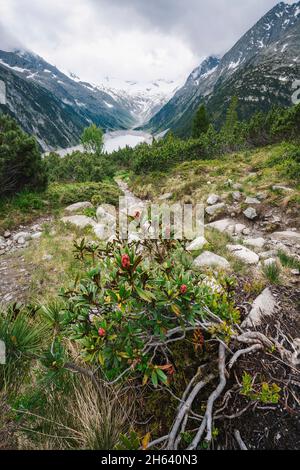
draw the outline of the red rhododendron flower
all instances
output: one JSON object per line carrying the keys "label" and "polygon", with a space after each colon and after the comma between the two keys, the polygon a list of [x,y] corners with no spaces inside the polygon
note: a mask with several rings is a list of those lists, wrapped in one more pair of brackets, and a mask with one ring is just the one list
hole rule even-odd
{"label": "red rhododendron flower", "polygon": [[106,333],[105,329],[101,328],[98,330],[98,334],[100,337],[104,337],[106,334]]}
{"label": "red rhododendron flower", "polygon": [[180,288],[180,293],[183,295],[187,293],[187,286],[186,285],[182,285]]}
{"label": "red rhododendron flower", "polygon": [[130,266],[131,265],[129,256],[126,254],[122,256],[122,258],[121,262],[122,266],[124,269],[128,269]]}
{"label": "red rhododendron flower", "polygon": [[139,219],[141,215],[142,214],[138,211],[137,211],[134,216],[135,219]]}

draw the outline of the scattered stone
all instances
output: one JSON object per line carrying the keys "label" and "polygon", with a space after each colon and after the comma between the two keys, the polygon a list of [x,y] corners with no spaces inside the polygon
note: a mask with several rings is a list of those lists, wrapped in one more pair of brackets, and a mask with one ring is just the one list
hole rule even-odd
{"label": "scattered stone", "polygon": [[20,239],[25,239],[23,240],[27,241],[31,239],[31,234],[28,232],[20,232],[16,234],[13,237],[14,242],[18,243],[19,238]]}
{"label": "scattered stone", "polygon": [[230,266],[229,262],[224,258],[213,253],[208,251],[205,251],[199,256],[194,260],[193,265],[195,269],[199,268],[208,267],[216,267],[224,269],[228,269]]}
{"label": "scattered stone", "polygon": [[227,248],[234,256],[242,261],[247,264],[251,265],[258,264],[259,260],[259,256],[254,252],[250,250],[242,245],[227,245]]}
{"label": "scattered stone", "polygon": [[234,232],[235,235],[239,235],[243,233],[247,229],[245,225],[239,223],[235,225]]}
{"label": "scattered stone", "polygon": [[242,232],[243,234],[243,235],[247,236],[250,235],[251,231],[250,229],[246,227],[247,228],[244,228]]}
{"label": "scattered stone", "polygon": [[300,234],[299,232],[295,232],[291,230],[286,230],[288,231],[278,232],[274,232],[271,236],[272,240],[281,241],[286,241],[294,243],[299,243],[300,241]]}
{"label": "scattered stone", "polygon": [[86,201],[84,202],[79,202],[71,205],[65,208],[65,212],[72,213],[89,208],[93,208],[93,206],[90,202]]}
{"label": "scattered stone", "polygon": [[111,224],[115,225],[116,223],[116,210],[115,206],[110,205],[106,204],[102,204],[104,205],[99,206],[96,213],[97,220],[100,224],[102,223],[107,224]]}
{"label": "scattered stone", "polygon": [[265,259],[265,260],[270,258],[274,258],[272,257],[277,256],[277,250],[268,250],[270,251],[262,252],[259,254],[260,258],[261,259]]}
{"label": "scattered stone", "polygon": [[274,191],[279,190],[287,192],[293,192],[293,189],[286,187],[282,185],[274,185],[272,188]]}
{"label": "scattered stone", "polygon": [[219,203],[217,204],[216,204],[206,208],[206,212],[208,215],[213,216],[217,214],[218,212],[222,211],[225,207],[225,203]]}
{"label": "scattered stone", "polygon": [[215,194],[211,194],[208,198],[207,200],[207,204],[211,205],[212,206],[216,205],[220,200],[220,197],[219,196]]}
{"label": "scattered stone", "polygon": [[205,244],[207,244],[207,241],[202,235],[194,240],[188,245],[186,249],[189,251],[197,251],[202,249]]}
{"label": "scattered stone", "polygon": [[160,201],[169,200],[173,197],[173,193],[166,193],[162,195],[159,198]]}
{"label": "scattered stone", "polygon": [[223,288],[212,275],[212,277],[205,276],[201,283],[201,285],[204,285],[211,289],[214,293],[221,293],[225,290]]}
{"label": "scattered stone", "polygon": [[41,238],[43,234],[42,232],[37,232],[33,234],[32,234],[31,238],[33,239],[31,240],[36,240]]}
{"label": "scattered stone", "polygon": [[51,261],[53,258],[53,256],[51,255],[44,255],[42,259],[44,261]]}
{"label": "scattered stone", "polygon": [[245,201],[246,204],[254,205],[261,204],[261,201],[259,199],[251,197],[247,197]]}
{"label": "scattered stone", "polygon": [[60,220],[65,224],[69,223],[78,227],[79,228],[85,228],[89,226],[93,227],[98,224],[91,218],[83,215],[75,215],[73,216],[64,217]]}
{"label": "scattered stone", "polygon": [[291,271],[290,271],[293,276],[299,276],[300,274],[300,270],[298,269],[291,269]]}
{"label": "scattered stone", "polygon": [[235,221],[231,219],[227,218],[229,219],[224,219],[213,222],[206,225],[205,227],[214,229],[222,233],[226,232],[229,227],[235,225]]}
{"label": "scattered stone", "polygon": [[266,193],[259,193],[256,195],[257,199],[259,199],[261,201],[267,199],[267,197],[268,197]]}
{"label": "scattered stone", "polygon": [[244,242],[247,246],[252,246],[252,247],[260,249],[263,248],[266,242],[267,241],[263,238],[247,238],[249,239],[245,239]]}
{"label": "scattered stone", "polygon": [[26,241],[27,240],[23,237],[19,237],[17,240],[17,243],[20,245],[25,245]]}
{"label": "scattered stone", "polygon": [[266,288],[256,299],[253,304],[250,312],[248,316],[244,322],[243,321],[242,327],[254,327],[259,326],[262,322],[264,317],[273,315],[275,311],[276,305],[276,301],[270,289],[271,288]]}
{"label": "scattered stone", "polygon": [[250,207],[246,209],[243,213],[248,219],[253,220],[256,218],[257,218],[257,214],[256,209]]}
{"label": "scattered stone", "polygon": [[11,232],[9,231],[5,231],[4,236],[5,239],[9,239],[11,236]]}
{"label": "scattered stone", "polygon": [[241,192],[237,191],[236,191],[232,193],[232,196],[235,202],[236,200],[237,202],[241,200],[242,196]]}
{"label": "scattered stone", "polygon": [[234,183],[232,187],[233,187],[233,189],[237,190],[241,190],[243,188],[242,184],[238,183]]}

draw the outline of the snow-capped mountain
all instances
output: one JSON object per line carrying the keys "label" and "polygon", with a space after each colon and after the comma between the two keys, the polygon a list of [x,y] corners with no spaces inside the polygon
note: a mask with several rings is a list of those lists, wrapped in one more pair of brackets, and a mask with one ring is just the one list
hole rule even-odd
{"label": "snow-capped mountain", "polygon": [[272,9],[262,18],[226,53],[215,67],[211,67],[208,74],[201,74],[202,65],[191,74],[186,83],[147,125],[146,128],[156,132],[171,128],[180,135],[185,135],[189,133],[193,116],[202,101],[206,104],[209,111],[217,124],[222,122],[231,97],[235,95],[239,97],[241,117],[247,117],[259,109],[266,110],[275,105],[291,106],[292,83],[300,77],[300,2],[289,4],[281,2]]}
{"label": "snow-capped mountain", "polygon": [[178,89],[181,83],[170,80],[159,79],[149,82],[129,81],[123,81],[116,78],[105,77],[99,85],[92,85],[108,94],[130,113],[135,122],[135,127],[141,126],[148,121],[168,102]]}

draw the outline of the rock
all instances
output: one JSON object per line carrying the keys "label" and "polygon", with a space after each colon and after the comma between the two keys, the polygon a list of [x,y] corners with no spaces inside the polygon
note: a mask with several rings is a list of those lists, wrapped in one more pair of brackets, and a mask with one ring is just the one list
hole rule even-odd
{"label": "rock", "polygon": [[51,255],[44,255],[42,259],[44,261],[51,261],[53,258],[53,256]]}
{"label": "rock", "polygon": [[31,240],[36,240],[41,238],[43,234],[42,232],[37,232],[33,234],[32,234],[31,238],[33,239]]}
{"label": "rock", "polygon": [[206,213],[211,216],[213,216],[217,214],[219,212],[225,208],[225,203],[217,203],[219,204],[211,205],[211,206],[206,208]]}
{"label": "rock", "polygon": [[134,233],[130,233],[128,237],[128,241],[129,245],[131,243],[136,243],[141,241],[141,240],[138,234]]}
{"label": "rock", "polygon": [[204,285],[208,287],[215,293],[221,293],[225,290],[223,288],[217,281],[214,277],[211,277],[205,276],[201,283],[201,285]]}
{"label": "rock", "polygon": [[257,217],[257,213],[255,209],[250,207],[246,209],[243,213],[248,219],[253,220]]}
{"label": "rock", "polygon": [[277,256],[277,250],[268,250],[270,251],[262,252],[259,254],[260,258],[261,259],[265,259],[265,260],[270,258],[274,258],[272,257]]}
{"label": "rock", "polygon": [[291,269],[291,271],[290,271],[293,276],[299,276],[300,274],[300,270],[298,269]]}
{"label": "rock", "polygon": [[259,260],[259,256],[254,252],[250,250],[242,245],[227,245],[227,248],[234,256],[242,261],[247,264],[251,265],[258,264]]}
{"label": "rock", "polygon": [[99,224],[110,225],[110,224],[115,226],[116,224],[116,209],[114,206],[106,205],[102,205],[98,207],[96,214],[97,220]]}
{"label": "rock", "polygon": [[208,198],[207,200],[207,204],[211,205],[211,206],[215,205],[220,201],[220,197],[219,196],[215,194],[211,194]]}
{"label": "rock", "polygon": [[235,225],[235,221],[232,219],[231,219],[227,218],[229,219],[224,219],[214,222],[207,224],[205,227],[214,229],[222,233],[226,232],[228,229],[230,227]]}
{"label": "rock", "polygon": [[6,244],[6,242],[4,238],[0,236],[0,247],[4,247]]}
{"label": "rock", "polygon": [[68,223],[76,226],[79,228],[85,228],[89,226],[93,227],[97,225],[95,221],[91,218],[83,215],[75,215],[73,216],[63,217],[61,220],[62,222],[66,224]]}
{"label": "rock", "polygon": [[11,236],[11,232],[9,231],[5,231],[4,236],[5,239],[9,239]]}
{"label": "rock", "polygon": [[162,194],[159,198],[160,201],[170,200],[173,196],[173,193],[164,193],[166,194]]}
{"label": "rock", "polygon": [[244,233],[242,234],[246,236],[250,235],[251,231],[250,229],[246,227],[247,228],[243,229],[242,233]]}
{"label": "rock", "polygon": [[232,187],[234,188],[232,189],[239,190],[243,188],[242,184],[238,183],[234,183]]}
{"label": "rock", "polygon": [[261,204],[261,201],[259,199],[251,197],[247,197],[245,201],[246,204],[254,205]]}
{"label": "rock", "polygon": [[282,185],[274,185],[272,188],[272,190],[276,191],[277,190],[287,192],[293,192],[293,189],[286,187]]}
{"label": "rock", "polygon": [[106,225],[102,224],[98,224],[93,227],[94,232],[98,239],[105,240],[109,238],[107,234],[107,232]]}
{"label": "rock", "polygon": [[242,234],[246,228],[247,227],[243,224],[238,224],[240,223],[236,224],[234,230],[234,234],[237,235]]}
{"label": "rock", "polygon": [[30,228],[35,232],[40,232],[41,230],[41,226],[38,224],[35,225]]}
{"label": "rock", "polygon": [[72,213],[89,208],[93,208],[93,206],[90,202],[86,201],[87,202],[79,202],[71,205],[65,208],[65,212]]}
{"label": "rock", "polygon": [[232,199],[233,197],[234,201],[238,201],[237,202],[241,200],[242,196],[241,192],[237,191],[236,191],[232,193]]}
{"label": "rock", "polygon": [[199,268],[208,267],[216,267],[224,269],[228,269],[230,266],[229,262],[224,258],[213,253],[208,251],[205,251],[199,256],[194,260],[193,265],[195,269]]}
{"label": "rock", "polygon": [[252,308],[248,316],[244,322],[243,321],[242,327],[255,327],[260,325],[263,321],[264,317],[273,315],[275,311],[276,305],[276,301],[270,289],[266,288],[259,297],[257,297],[252,306]]}
{"label": "rock", "polygon": [[257,199],[259,199],[261,201],[267,199],[267,197],[268,197],[266,193],[259,193],[256,195]]}
{"label": "rock", "polygon": [[[31,234],[28,232],[20,232],[16,234],[13,237],[14,242],[16,242],[18,243],[19,238],[20,239],[24,239],[24,244],[26,240],[27,241],[31,239]],[[22,242],[21,244],[23,244]]]}
{"label": "rock", "polygon": [[271,235],[271,239],[273,240],[280,241],[288,241],[294,243],[299,243],[300,241],[300,233],[289,230],[281,232],[275,232]]}
{"label": "rock", "polygon": [[244,244],[245,244],[248,246],[252,246],[252,247],[260,249],[263,248],[266,242],[267,241],[263,238],[249,238],[244,240]]}
{"label": "rock", "polygon": [[198,237],[189,244],[186,249],[189,251],[194,251],[201,250],[206,243],[207,243],[206,239],[202,236],[201,236],[199,237]]}

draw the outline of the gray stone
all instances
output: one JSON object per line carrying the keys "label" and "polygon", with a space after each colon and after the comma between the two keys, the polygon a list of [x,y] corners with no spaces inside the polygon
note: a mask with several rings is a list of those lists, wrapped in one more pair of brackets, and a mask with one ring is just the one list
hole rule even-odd
{"label": "gray stone", "polygon": [[19,238],[20,239],[25,239],[23,240],[27,241],[31,239],[31,234],[28,232],[20,232],[16,234],[13,237],[14,242],[16,242],[18,243]]}
{"label": "gray stone", "polygon": [[265,260],[264,261],[264,265],[267,267],[269,267],[273,265],[277,265],[277,260],[274,258],[269,258]]}
{"label": "gray stone", "polygon": [[273,240],[280,241],[286,241],[294,243],[299,243],[300,241],[300,234],[299,232],[295,232],[291,230],[286,230],[288,231],[279,232],[275,232],[271,235],[271,239]]}
{"label": "gray stone", "polygon": [[159,198],[160,201],[168,200],[172,198],[173,197],[173,193],[164,193],[166,194],[162,194]]}
{"label": "gray stone", "polygon": [[214,222],[207,224],[205,227],[214,229],[222,233],[226,232],[228,229],[230,227],[235,225],[235,221],[231,219],[227,218],[229,219],[224,219]]}
{"label": "gray stone", "polygon": [[227,245],[227,248],[234,256],[242,261],[247,264],[251,265],[258,264],[259,260],[259,256],[254,252],[242,245]]}
{"label": "gray stone", "polygon": [[256,198],[252,197],[247,197],[245,201],[246,204],[255,205],[261,204],[261,201]]}
{"label": "gray stone", "polygon": [[208,251],[206,251],[203,253],[194,260],[193,265],[195,269],[199,268],[208,267],[216,267],[224,269],[228,269],[230,266],[229,262],[224,258],[213,253]]}
{"label": "gray stone", "polygon": [[241,234],[245,231],[246,227],[244,224],[239,224],[239,223],[235,225],[234,232],[237,235]]}
{"label": "gray stone", "polygon": [[253,220],[257,217],[257,213],[255,209],[250,207],[246,209],[243,213],[248,219]]}
{"label": "gray stone", "polygon": [[277,250],[268,250],[270,251],[262,252],[259,254],[260,258],[261,259],[265,259],[274,258],[272,257],[277,256]]}
{"label": "gray stone", "polygon": [[33,234],[32,234],[31,238],[33,239],[31,240],[36,240],[41,238],[43,234],[42,232],[37,232]]}
{"label": "gray stone", "polygon": [[291,269],[291,274],[295,276],[299,276],[300,274],[300,270],[298,269]]}
{"label": "gray stone", "polygon": [[61,220],[62,222],[66,224],[68,223],[78,227],[79,228],[85,228],[89,226],[93,227],[98,224],[91,218],[83,215],[75,215],[73,216],[63,217]]}
{"label": "gray stone", "polygon": [[244,244],[245,244],[248,246],[252,246],[252,247],[260,249],[263,248],[266,242],[267,241],[263,238],[249,238],[244,240]]}
{"label": "gray stone", "polygon": [[287,187],[282,185],[274,185],[272,188],[274,191],[279,190],[286,192],[293,192],[293,189]]}
{"label": "gray stone", "polygon": [[241,200],[242,196],[241,192],[237,191],[236,191],[232,193],[232,196],[235,202],[236,200],[237,202]]}
{"label": "gray stone", "polygon": [[251,231],[250,229],[246,227],[247,228],[244,228],[242,232],[243,234],[243,235],[247,236],[250,235]]}
{"label": "gray stone", "polygon": [[275,311],[276,305],[276,301],[270,289],[267,288],[257,297],[252,306],[252,308],[248,316],[244,322],[243,321],[242,327],[255,327],[260,325],[263,321],[264,317],[273,315]]}
{"label": "gray stone", "polygon": [[232,187],[234,188],[232,189],[239,190],[243,188],[242,184],[238,183],[234,183]]}
{"label": "gray stone", "polygon": [[65,208],[65,212],[72,213],[89,208],[93,208],[93,206],[90,202],[86,201],[84,202],[79,202],[71,205]]}
{"label": "gray stone", "polygon": [[225,203],[219,203],[217,204],[216,204],[206,208],[206,213],[211,216],[213,216],[224,209],[225,207]]}
{"label": "gray stone", "polygon": [[11,236],[11,232],[7,231],[5,231],[4,236],[5,239],[9,239]]}
{"label": "gray stone", "polygon": [[44,255],[42,259],[44,261],[51,261],[53,258],[53,256],[51,255]]}
{"label": "gray stone", "polygon": [[189,251],[194,251],[201,250],[206,243],[207,243],[206,239],[202,236],[201,236],[199,237],[198,237],[189,244],[186,249]]}
{"label": "gray stone", "polygon": [[220,197],[219,196],[215,194],[211,194],[208,198],[207,200],[207,204],[211,205],[211,206],[215,205],[220,201]]}

